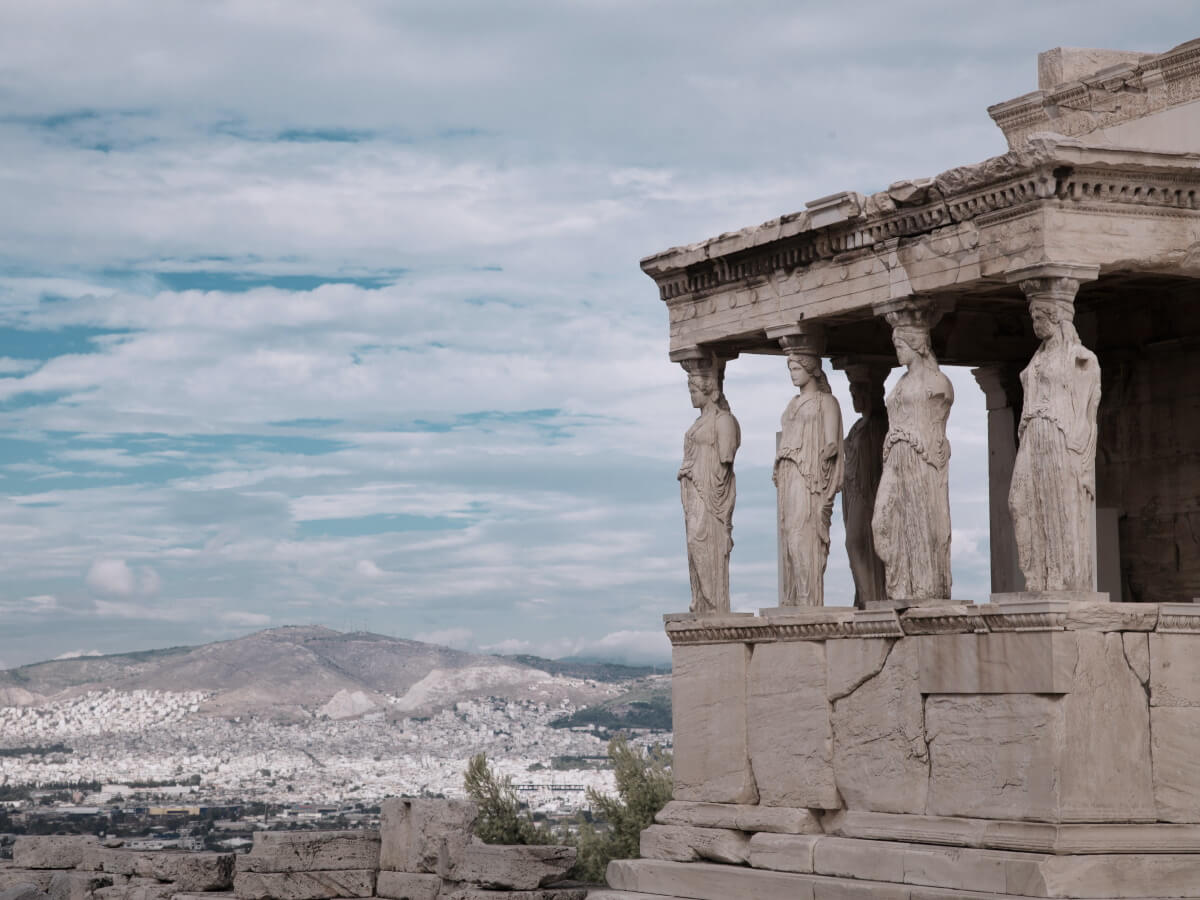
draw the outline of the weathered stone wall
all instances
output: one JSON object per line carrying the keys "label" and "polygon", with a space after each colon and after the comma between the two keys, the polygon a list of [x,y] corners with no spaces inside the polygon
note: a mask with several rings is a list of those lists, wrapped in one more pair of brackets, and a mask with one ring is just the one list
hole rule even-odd
{"label": "weathered stone wall", "polygon": [[138,851],[103,845],[93,836],[20,836],[15,840],[12,863],[0,863],[0,897],[8,900],[160,900],[197,893],[229,891],[233,885],[235,858],[234,853],[196,853],[172,851]]}
{"label": "weathered stone wall", "polygon": [[[1200,659],[1200,633],[1176,633],[1200,623],[1200,607],[1170,608],[1160,623],[1157,605],[1071,603],[941,608],[935,625],[951,633],[905,633],[931,627],[930,611],[892,615],[893,634],[854,638],[856,616],[833,610],[796,616],[734,619],[748,639],[717,643],[687,643],[704,629],[720,629],[721,622],[679,623],[675,653],[676,800],[827,810],[1065,822],[1200,822],[1200,801],[1182,802],[1188,793],[1200,798],[1200,766],[1187,765],[1186,735],[1200,733],[1199,665],[1186,658],[1190,646]],[[784,633],[804,621],[818,635],[840,627],[845,637],[788,641]],[[885,633],[888,627],[876,613],[871,626]]]}
{"label": "weathered stone wall", "polygon": [[[1196,366],[1200,321],[1181,321],[1178,309],[1154,328],[1143,321],[1147,312],[1122,313],[1120,327],[1135,334],[1147,327],[1146,340],[1156,342],[1139,350],[1114,350],[1100,356],[1103,376],[1097,459],[1097,505],[1118,509],[1123,600],[1153,602],[1187,602],[1200,595],[1200,366]],[[1189,310],[1186,318],[1194,320],[1199,310]],[[1179,334],[1198,335],[1185,343]]]}
{"label": "weathered stone wall", "polygon": [[[669,621],[675,656],[675,697],[696,705],[676,710],[675,744],[688,764],[675,798],[641,836],[642,859],[611,863],[608,890],[590,894],[591,900],[857,898],[944,900],[971,898],[1200,898],[1200,650],[1200,605],[1117,604],[1063,600],[868,612],[830,609]],[[758,802],[730,802],[728,784],[750,784]],[[685,752],[700,740],[708,743],[702,755]],[[741,693],[729,679],[743,672]]]}
{"label": "weathered stone wall", "polygon": [[391,900],[466,900],[583,900],[587,890],[564,881],[565,872],[575,864],[575,850],[567,847],[485,845],[472,836],[477,811],[473,804],[446,800],[398,799],[384,801],[380,831],[333,831],[257,832],[250,854],[137,851],[100,844],[94,836],[17,837],[12,863],[0,863],[0,900],[320,900],[382,897]]}

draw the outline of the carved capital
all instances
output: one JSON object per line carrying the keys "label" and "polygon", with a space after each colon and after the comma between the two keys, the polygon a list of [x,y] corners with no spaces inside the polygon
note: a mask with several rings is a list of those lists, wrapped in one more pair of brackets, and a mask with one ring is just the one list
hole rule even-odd
{"label": "carved capital", "polygon": [[873,312],[884,318],[893,329],[898,327],[919,329],[927,332],[935,326],[950,306],[945,302],[938,302],[931,298],[910,296],[873,305]]}
{"label": "carved capital", "polygon": [[855,410],[864,414],[881,412],[885,409],[884,394],[885,382],[893,367],[893,361],[877,357],[838,357],[831,360],[834,368],[845,372],[850,385]]}
{"label": "carved capital", "polygon": [[817,322],[798,322],[787,325],[771,327],[766,329],[768,339],[776,340],[789,355],[799,355],[820,357],[824,354],[826,338],[824,325]]}
{"label": "carved capital", "polygon": [[737,356],[722,357],[707,348],[699,346],[692,346],[670,351],[670,359],[674,362],[678,362],[689,375],[708,375],[717,378],[719,383],[723,381],[726,361]]}
{"label": "carved capital", "polygon": [[851,385],[862,384],[873,388],[877,387],[881,389],[893,367],[893,361],[883,357],[868,357],[854,356],[833,358],[831,362],[834,369],[844,371]]}
{"label": "carved capital", "polygon": [[1017,283],[1029,301],[1041,300],[1073,304],[1079,285],[1084,282],[1095,280],[1099,274],[1099,267],[1095,265],[1044,262],[1023,267],[1006,273],[1005,278],[1008,283]]}
{"label": "carved capital", "polygon": [[1006,364],[997,364],[971,369],[972,373],[985,395],[986,407],[989,411],[1014,408],[1016,399],[1019,395],[1019,372],[1014,366]]}

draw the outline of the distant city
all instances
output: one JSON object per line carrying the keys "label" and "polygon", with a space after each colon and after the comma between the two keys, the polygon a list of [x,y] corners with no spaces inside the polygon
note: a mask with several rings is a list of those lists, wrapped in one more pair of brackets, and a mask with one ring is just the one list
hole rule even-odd
{"label": "distant city", "polygon": [[[624,732],[637,744],[671,746],[669,676],[609,664],[571,663],[477,656],[422,643],[321,629],[277,629],[221,644],[152,653],[47,662],[0,673],[0,756],[0,835],[76,832],[124,837],[128,846],[233,849],[249,847],[248,833],[260,828],[375,828],[380,800],[388,796],[462,796],[462,776],[471,755],[483,752],[539,818],[570,818],[586,805],[586,789],[613,790],[606,752],[608,738]],[[183,673],[201,690],[164,690]],[[307,667],[302,696],[294,691],[298,660]],[[334,660],[339,678],[320,677]],[[236,675],[256,668],[253,680]]]}

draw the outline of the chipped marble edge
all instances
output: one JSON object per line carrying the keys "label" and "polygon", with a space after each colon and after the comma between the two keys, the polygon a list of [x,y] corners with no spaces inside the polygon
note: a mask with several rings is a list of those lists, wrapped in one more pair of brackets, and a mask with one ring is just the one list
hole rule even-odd
{"label": "chipped marble edge", "polygon": [[[1076,137],[1045,131],[1029,136],[1022,147],[974,163],[953,167],[931,177],[900,179],[887,189],[867,195],[854,191],[845,191],[805,203],[806,209],[788,213],[766,221],[689,244],[675,246],[643,257],[638,264],[645,273],[656,280],[690,266],[746,251],[761,248],[781,240],[851,222],[883,221],[904,213],[910,214],[970,196],[993,185],[1019,180],[1046,166],[1069,165],[1080,168],[1120,169],[1124,165],[1139,169],[1161,170],[1164,174],[1179,169],[1193,172],[1200,161],[1200,154],[1190,151],[1166,151],[1120,146],[1086,140],[1090,135]],[[919,202],[897,202],[891,195],[891,188],[906,184],[918,185],[933,191],[935,196]],[[891,198],[896,208],[887,208],[885,197]],[[962,178],[971,172],[979,175]]]}
{"label": "chipped marble edge", "polygon": [[967,603],[899,609],[858,610],[848,607],[766,607],[755,613],[728,613],[712,616],[673,614],[664,616],[666,632],[673,645],[737,642],[799,641],[856,638],[892,638],[946,634],[970,634],[1049,631],[1070,631],[1200,633],[1200,603],[1116,603],[1059,598],[977,604]]}

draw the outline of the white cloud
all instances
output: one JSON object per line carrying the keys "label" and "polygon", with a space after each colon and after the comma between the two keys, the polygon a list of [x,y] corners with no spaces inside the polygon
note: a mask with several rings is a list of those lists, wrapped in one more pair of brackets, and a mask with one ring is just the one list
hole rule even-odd
{"label": "white cloud", "polygon": [[594,655],[602,658],[628,662],[660,662],[670,658],[670,644],[664,632],[660,630],[625,630],[609,633],[593,641],[583,641],[572,655]]}
{"label": "white cloud", "polygon": [[25,598],[23,605],[33,612],[49,612],[58,610],[60,608],[56,597],[52,595],[38,595]]}
{"label": "white cloud", "polygon": [[515,638],[510,638],[498,642],[481,645],[479,649],[485,652],[498,655],[514,655],[531,653],[533,645],[529,641]]}
{"label": "white cloud", "polygon": [[97,560],[89,570],[85,579],[89,588],[100,594],[122,597],[132,596],[138,587],[135,572],[121,559]]}
{"label": "white cloud", "polygon": [[97,616],[118,619],[170,622],[191,622],[203,620],[204,614],[202,609],[182,604],[162,605],[150,603],[141,603],[113,600],[95,599],[92,609]]}
{"label": "white cloud", "polygon": [[54,657],[55,660],[63,660],[87,657],[95,657],[104,655],[100,650],[75,650],[66,652]]}
{"label": "white cloud", "polygon": [[383,577],[386,573],[377,565],[372,561],[367,559],[363,559],[358,561],[355,567],[356,574],[366,578],[378,578]]}
{"label": "white cloud", "polygon": [[[1164,0],[1088,16],[1089,5],[1015,0],[1002,8],[922,0],[841,7],[763,0],[741,9],[668,0],[639,9],[637,30],[607,2],[410,5],[351,0],[294,17],[277,5],[12,0],[0,14],[6,90],[0,92],[1,190],[10,209],[0,260],[0,335],[20,340],[0,358],[0,398],[15,454],[0,472],[8,503],[0,515],[0,575],[12,597],[55,597],[54,602],[0,602],[6,623],[32,612],[59,627],[33,651],[16,628],[0,629],[0,651],[9,661],[90,644],[79,608],[120,619],[134,643],[142,633],[177,642],[272,623],[356,619],[387,633],[412,627],[459,646],[522,647],[543,655],[663,653],[659,614],[687,607],[686,565],[674,472],[691,412],[681,371],[666,360],[666,312],[636,259],[669,246],[755,223],[841,189],[865,190],[983,158],[1005,148],[984,107],[1033,88],[1042,42],[1163,50],[1195,26],[1192,0]],[[773,436],[791,389],[779,359],[737,359],[726,386],[743,430],[732,568],[736,605],[774,606]],[[951,421],[955,592],[987,595],[984,409],[966,373],[951,373],[959,396]],[[848,602],[849,576],[836,527],[827,581],[830,602]],[[849,418],[844,379],[831,378]],[[309,284],[333,276],[362,283]]]}
{"label": "white cloud", "polygon": [[59,612],[63,609],[54,595],[42,594],[11,600],[0,599],[0,616],[25,615],[51,615]]}
{"label": "white cloud", "polygon": [[474,645],[474,634],[471,629],[460,627],[453,627],[444,629],[418,633],[413,639],[421,642],[450,647],[457,649],[471,649]]}
{"label": "white cloud", "polygon": [[267,614],[244,611],[227,611],[220,615],[221,621],[235,626],[254,627],[268,626],[271,622],[271,617]]}
{"label": "white cloud", "polygon": [[160,576],[153,570],[148,567],[144,567],[139,570],[138,592],[142,596],[153,596],[159,593],[162,583]]}
{"label": "white cloud", "polygon": [[149,567],[131,567],[122,559],[104,559],[95,561],[88,571],[85,580],[88,587],[96,593],[112,597],[153,596],[159,592],[162,583],[159,575]]}

